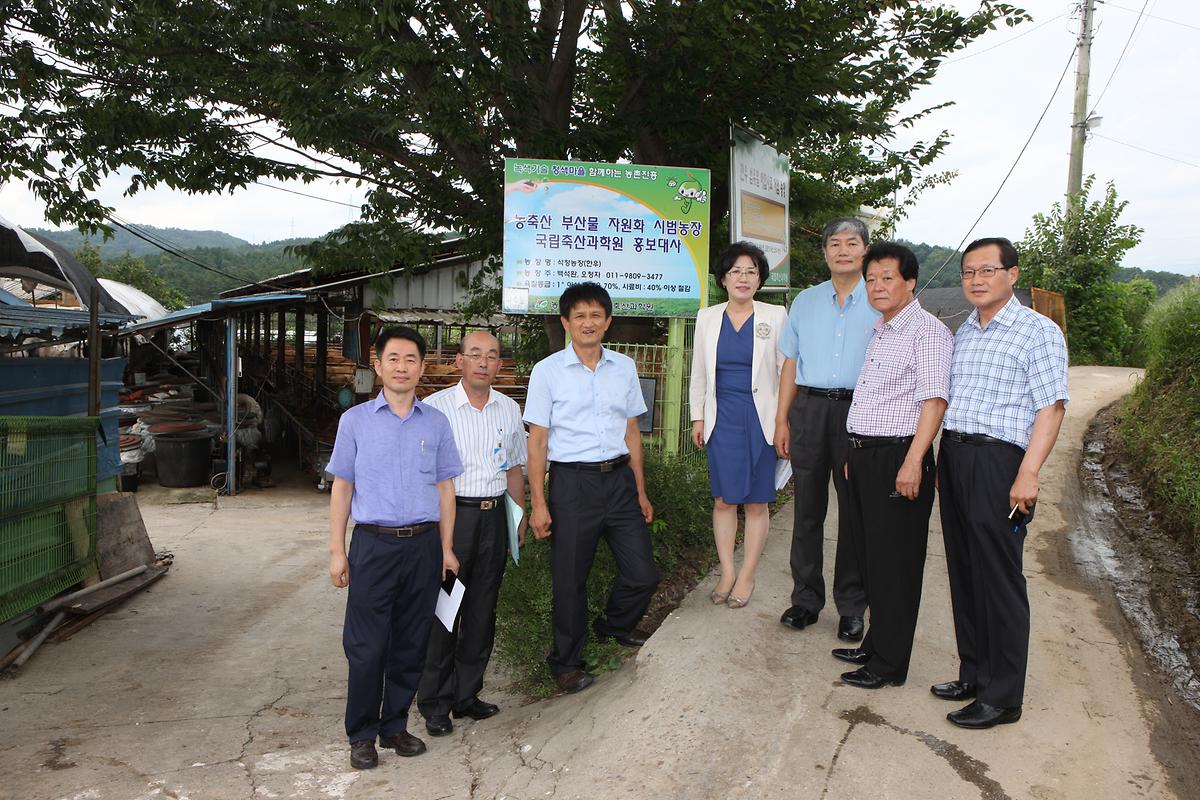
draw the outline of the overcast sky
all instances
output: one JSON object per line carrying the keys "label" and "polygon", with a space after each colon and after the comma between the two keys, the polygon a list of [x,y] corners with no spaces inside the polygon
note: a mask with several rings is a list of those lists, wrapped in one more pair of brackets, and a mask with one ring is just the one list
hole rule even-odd
{"label": "overcast sky", "polygon": [[[1098,2],[1092,57],[1090,103],[1103,121],[1087,144],[1083,174],[1095,174],[1101,190],[1110,179],[1129,205],[1122,220],[1145,228],[1143,243],[1129,254],[1125,265],[1200,274],[1200,227],[1194,221],[1200,188],[1200,104],[1196,103],[1195,79],[1200,73],[1200,5],[1193,0],[1145,0],[1145,14],[1106,92],[1100,97],[1136,22],[1144,0]],[[901,144],[948,129],[954,140],[935,168],[959,172],[952,184],[927,191],[899,227],[900,237],[952,247],[965,236],[1012,164],[1050,98],[1079,33],[1074,0],[1010,0],[1033,14],[1033,22],[989,33],[943,66],[933,84],[917,94],[914,104],[956,103],[896,138]],[[116,177],[105,184],[99,196],[125,219],[154,226],[221,230],[252,242],[320,235],[357,217],[353,208],[257,186],[230,196],[190,196],[167,191],[143,192],[130,199],[120,196],[126,182]],[[1075,69],[1073,62],[1041,125],[1002,193],[970,236],[1003,235],[1019,240],[1036,212],[1047,211],[1065,192]],[[41,205],[22,184],[0,186],[0,216],[29,227],[46,226]],[[349,185],[312,184],[294,189],[351,205],[361,201],[361,191]],[[978,3],[954,2],[960,10],[969,11]]]}

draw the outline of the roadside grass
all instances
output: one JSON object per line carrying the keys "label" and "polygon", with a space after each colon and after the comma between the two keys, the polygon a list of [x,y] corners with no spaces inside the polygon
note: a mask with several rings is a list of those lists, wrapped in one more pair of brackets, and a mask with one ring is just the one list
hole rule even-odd
{"label": "roadside grass", "polygon": [[1200,568],[1200,280],[1194,280],[1173,290],[1154,305],[1147,316],[1144,335],[1148,360],[1145,378],[1123,404],[1119,418],[1120,441],[1169,528],[1180,534],[1196,566]]}
{"label": "roadside grass", "polygon": [[[656,512],[651,529],[656,564],[662,576],[660,591],[673,583],[678,571],[704,576],[716,560],[711,531],[711,498],[706,462],[702,459],[683,459],[647,449],[645,467],[647,493]],[[551,645],[551,586],[548,542],[535,540],[530,532],[522,550],[520,564],[515,566],[509,558],[497,608],[497,660],[514,678],[519,690],[535,697],[546,697],[559,691],[550,676],[546,661]],[[588,582],[588,623],[602,613],[615,575],[615,565],[608,547],[600,545]],[[594,672],[617,669],[630,651],[612,641],[596,642],[589,632],[589,639],[584,652],[585,668]]]}

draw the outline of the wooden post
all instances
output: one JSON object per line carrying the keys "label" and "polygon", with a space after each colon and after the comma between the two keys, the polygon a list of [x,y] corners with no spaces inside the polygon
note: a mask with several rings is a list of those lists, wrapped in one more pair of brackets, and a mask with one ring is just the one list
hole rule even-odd
{"label": "wooden post", "polygon": [[304,371],[304,338],[305,307],[303,301],[296,307],[295,344],[295,363],[296,369],[302,376]]}
{"label": "wooden post", "polygon": [[276,361],[276,390],[280,389],[284,384],[285,352],[286,328],[286,310],[282,307],[278,307],[277,318],[277,331],[275,359]]}
{"label": "wooden post", "polygon": [[101,385],[101,345],[98,319],[99,291],[97,287],[92,286],[89,307],[88,360],[88,415],[94,417],[100,417]]}
{"label": "wooden post", "polygon": [[323,303],[317,307],[316,332],[316,359],[314,367],[314,382],[319,387],[324,385],[326,381],[328,326],[328,311]]}

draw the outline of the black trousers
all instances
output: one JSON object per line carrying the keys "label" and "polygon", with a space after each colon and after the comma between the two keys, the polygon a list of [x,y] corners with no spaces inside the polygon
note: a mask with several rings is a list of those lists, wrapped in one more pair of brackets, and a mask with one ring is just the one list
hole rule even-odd
{"label": "black trousers", "polygon": [[1028,654],[1030,611],[1022,563],[1026,527],[1010,523],[1008,496],[1025,452],[1013,445],[997,443],[960,443],[943,437],[940,452],[940,505],[960,667],[959,680],[977,684],[977,701],[1004,708],[1022,705]]}
{"label": "black trousers", "polygon": [[832,400],[798,391],[789,411],[790,445],[795,487],[794,520],[790,561],[794,585],[790,602],[810,612],[821,612],[825,603],[825,585],[823,573],[824,524],[828,505],[828,486],[832,474],[838,504],[838,538],[835,556],[833,600],[841,616],[863,616],[868,603],[861,568],[853,545],[852,514],[843,470],[849,448],[846,422],[850,400]]}
{"label": "black trousers", "polygon": [[587,582],[600,537],[606,539],[616,563],[617,573],[603,617],[596,624],[601,633],[624,634],[631,632],[643,616],[659,580],[648,529],[639,505],[635,478],[628,464],[606,473],[576,470],[551,464],[548,505],[552,520],[551,550],[553,645],[548,660],[552,673],[562,674],[583,668],[582,655],[587,633]]}
{"label": "black trousers", "polygon": [[432,624],[424,670],[418,689],[418,708],[425,717],[449,715],[450,711],[464,708],[477,699],[494,645],[496,625],[496,605],[508,550],[508,525],[505,507],[502,501],[497,507],[487,510],[461,505],[456,508],[453,548],[460,565],[458,576],[466,588],[454,632],[449,632],[439,621]]}
{"label": "black trousers", "polygon": [[865,666],[876,675],[899,680],[907,678],[920,604],[928,535],[928,525],[933,505],[935,472],[932,447],[923,459],[921,483],[917,499],[909,500],[895,492],[896,476],[909,449],[908,443],[849,450],[849,487],[856,523],[853,527],[859,563],[865,564],[866,587],[870,610],[870,625],[862,646],[872,656]]}
{"label": "black trousers", "polygon": [[348,553],[350,579],[342,640],[349,667],[345,728],[351,742],[406,732],[407,716],[422,671],[440,584],[442,551],[437,528],[414,537],[402,539],[368,532],[356,525]]}

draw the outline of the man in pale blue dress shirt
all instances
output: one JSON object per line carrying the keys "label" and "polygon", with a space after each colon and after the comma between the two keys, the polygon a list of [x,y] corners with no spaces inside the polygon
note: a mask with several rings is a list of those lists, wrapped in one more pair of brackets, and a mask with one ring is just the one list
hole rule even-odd
{"label": "man in pale blue dress shirt", "polygon": [[800,630],[816,623],[826,601],[823,568],[823,533],[831,475],[838,498],[838,534],[832,595],[840,616],[838,635],[844,642],[862,639],[867,602],[862,565],[857,562],[850,528],[852,516],[844,471],[849,449],[846,421],[856,383],[875,324],[881,315],[868,304],[862,277],[862,259],[870,240],[866,227],[859,219],[849,217],[832,220],[823,231],[823,251],[832,278],[800,293],[793,302],[778,347],[786,358],[781,374],[774,446],[781,458],[791,458],[794,476],[794,520],[790,564],[794,583],[790,607],[781,615],[782,624]]}
{"label": "man in pale blue dress shirt", "polygon": [[[408,712],[422,672],[441,577],[460,568],[453,550],[455,495],[452,479],[463,471],[449,423],[442,413],[416,399],[414,390],[424,370],[425,341],[417,331],[401,326],[382,330],[376,341],[375,370],[384,385],[377,398],[349,409],[341,416],[334,448],[327,470],[335,476],[330,501],[330,579],[335,588],[349,587],[342,640],[349,667],[345,727],[351,746],[351,767],[367,770],[377,765],[376,739],[399,755],[411,757],[425,752],[425,743],[407,731]],[[355,524],[348,555],[345,543],[347,522],[352,513]]]}
{"label": "man in pale blue dress shirt", "polygon": [[[524,416],[529,427],[528,464],[531,504],[530,526],[539,540],[550,536],[554,643],[548,661],[560,689],[574,693],[590,686],[594,678],[584,670],[583,652],[587,631],[587,581],[600,537],[606,538],[618,568],[605,613],[593,623],[594,632],[630,646],[640,646],[646,639],[635,630],[659,582],[648,527],[654,513],[645,491],[642,441],[636,418],[647,410],[633,361],[625,355],[603,348],[601,342],[612,320],[612,303],[607,291],[596,283],[570,285],[560,299],[560,318],[572,341],[562,350],[540,361],[531,372]],[[549,499],[543,481],[549,467]]]}

